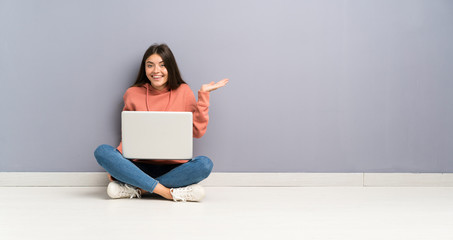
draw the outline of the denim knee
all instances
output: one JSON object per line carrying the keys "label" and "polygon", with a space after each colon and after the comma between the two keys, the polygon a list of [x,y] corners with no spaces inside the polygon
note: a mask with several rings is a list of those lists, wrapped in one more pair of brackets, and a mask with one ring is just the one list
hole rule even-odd
{"label": "denim knee", "polygon": [[103,166],[106,160],[109,160],[110,158],[106,156],[109,153],[113,151],[111,150],[115,150],[115,148],[111,146],[106,144],[101,144],[103,145],[98,146],[94,152],[94,155],[99,165]]}
{"label": "denim knee", "polygon": [[193,159],[193,160],[198,162],[197,163],[199,164],[199,168],[198,169],[200,170],[203,177],[206,178],[209,176],[213,168],[213,163],[211,159],[205,156],[198,156]]}

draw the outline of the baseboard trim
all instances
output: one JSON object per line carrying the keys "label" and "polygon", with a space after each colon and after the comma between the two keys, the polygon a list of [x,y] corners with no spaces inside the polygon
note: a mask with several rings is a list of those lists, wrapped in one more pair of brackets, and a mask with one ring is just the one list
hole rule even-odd
{"label": "baseboard trim", "polygon": [[108,182],[107,174],[104,172],[0,172],[0,187],[73,187],[87,187],[106,186]]}
{"label": "baseboard trim", "polygon": [[[235,173],[213,172],[209,178],[201,182],[200,184],[207,187],[453,187],[453,173]],[[87,187],[106,186],[108,183],[107,174],[104,172],[0,172],[0,187]]]}
{"label": "baseboard trim", "polygon": [[339,186],[351,186],[358,187],[363,186],[363,173],[224,173],[218,172],[220,173],[214,173],[200,184],[207,186],[209,186],[254,187],[316,187]]}

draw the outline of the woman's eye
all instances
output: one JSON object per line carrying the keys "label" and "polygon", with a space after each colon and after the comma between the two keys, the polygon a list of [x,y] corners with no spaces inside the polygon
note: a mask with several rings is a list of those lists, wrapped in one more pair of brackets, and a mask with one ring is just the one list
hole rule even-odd
{"label": "woman's eye", "polygon": [[151,68],[153,66],[151,65],[147,65],[148,68]]}

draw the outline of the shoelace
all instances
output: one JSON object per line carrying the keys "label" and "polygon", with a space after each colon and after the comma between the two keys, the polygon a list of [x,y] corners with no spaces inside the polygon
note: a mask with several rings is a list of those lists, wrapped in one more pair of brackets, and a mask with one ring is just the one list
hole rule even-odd
{"label": "shoelace", "polygon": [[141,191],[138,189],[136,189],[127,184],[123,185],[125,186],[120,193],[122,195],[130,195],[130,197],[131,199],[135,197],[139,198],[140,200],[141,196]]}

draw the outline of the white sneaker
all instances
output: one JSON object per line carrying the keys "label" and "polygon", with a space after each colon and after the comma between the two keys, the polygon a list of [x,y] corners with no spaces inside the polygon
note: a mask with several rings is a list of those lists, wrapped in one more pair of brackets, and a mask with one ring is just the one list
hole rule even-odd
{"label": "white sneaker", "polygon": [[107,193],[110,198],[118,199],[119,198],[135,198],[133,197],[141,198],[141,191],[133,186],[116,181],[113,181],[108,184]]}
{"label": "white sneaker", "polygon": [[191,201],[200,201],[204,198],[205,194],[205,192],[204,188],[200,185],[195,184],[186,187],[176,188],[169,189],[172,195],[174,201],[184,201],[182,202]]}

